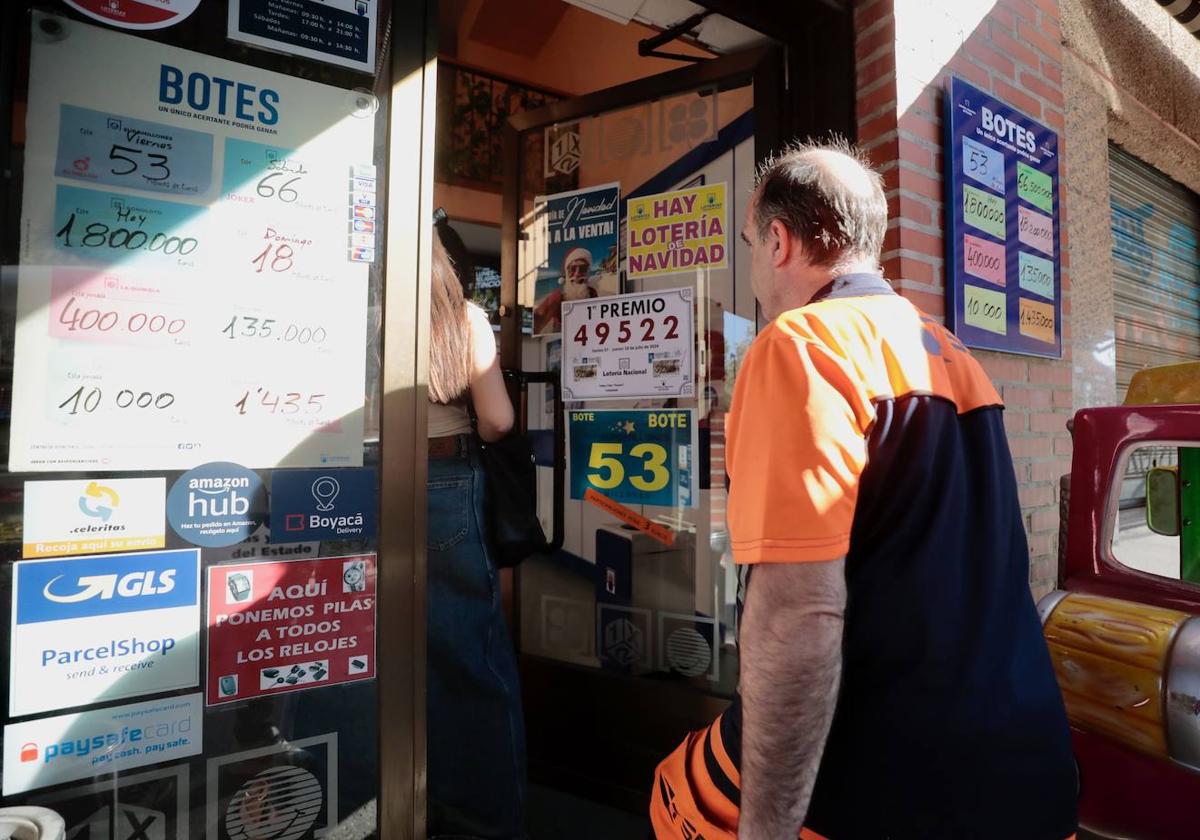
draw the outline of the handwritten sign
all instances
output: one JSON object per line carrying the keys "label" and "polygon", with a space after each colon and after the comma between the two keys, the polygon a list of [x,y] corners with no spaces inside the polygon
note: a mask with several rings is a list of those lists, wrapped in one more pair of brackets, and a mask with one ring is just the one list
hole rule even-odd
{"label": "handwritten sign", "polygon": [[356,165],[373,158],[373,120],[360,115],[342,90],[73,22],[64,38],[32,46],[9,468],[24,471],[186,469],[208,461],[233,461],[253,468],[283,466],[359,466],[362,458],[368,266],[349,260],[347,249]]}
{"label": "handwritten sign", "polygon": [[694,409],[672,409],[668,410],[571,410],[569,419],[570,485],[571,499],[583,499],[588,488],[596,489],[615,501],[633,504],[690,507],[697,505],[695,452],[697,432]]}
{"label": "handwritten sign", "polygon": [[1058,244],[1058,139],[1056,133],[1012,107],[958,78],[947,79],[945,169],[947,200],[947,322],[952,331],[969,347],[1050,357],[1061,356],[1061,304]]}
{"label": "handwritten sign", "polygon": [[1018,194],[1021,199],[1034,205],[1049,213],[1053,213],[1053,180],[1050,176],[1035,169],[1022,162],[1017,162],[1017,178]]}
{"label": "handwritten sign", "polygon": [[1053,304],[1041,302],[1026,298],[1020,298],[1020,332],[1024,335],[1029,336],[1041,341],[1050,342],[1054,340],[1055,332],[1055,309]]}
{"label": "handwritten sign", "polygon": [[1036,248],[1049,256],[1054,256],[1054,243],[1053,220],[1049,217],[1024,207],[1019,207],[1019,243]]}
{"label": "handwritten sign", "polygon": [[966,320],[968,324],[1001,335],[1007,334],[1007,301],[1004,293],[968,285],[964,287]]}
{"label": "handwritten sign", "polygon": [[629,278],[646,277],[687,271],[724,268],[727,264],[727,236],[728,214],[725,182],[630,199],[627,204],[628,247],[627,252],[627,274]]}
{"label": "handwritten sign", "polygon": [[1022,289],[1031,292],[1049,300],[1054,300],[1054,267],[1051,261],[1023,251],[1019,255],[1019,282]]}
{"label": "handwritten sign", "polygon": [[993,242],[968,234],[964,234],[964,252],[965,270],[969,274],[1000,286],[1006,285],[1005,268],[1005,250],[1002,244]]}
{"label": "handwritten sign", "polygon": [[962,137],[963,174],[995,191],[1003,193],[1005,172],[1004,155],[998,150],[990,148],[967,137]]}
{"label": "handwritten sign", "polygon": [[964,185],[963,192],[962,212],[966,223],[1001,239],[1006,236],[1006,227],[1005,204],[1003,198],[990,194],[976,188]]}
{"label": "handwritten sign", "polygon": [[689,397],[695,395],[694,344],[694,289],[690,287],[566,302],[562,304],[566,359],[562,367],[563,395],[568,400],[629,398],[634,397]]}
{"label": "handwritten sign", "polygon": [[179,195],[198,195],[208,191],[212,175],[213,135],[151,121],[135,119],[119,113],[109,113],[63,104],[60,108],[59,132],[55,170],[56,176],[91,183]]}

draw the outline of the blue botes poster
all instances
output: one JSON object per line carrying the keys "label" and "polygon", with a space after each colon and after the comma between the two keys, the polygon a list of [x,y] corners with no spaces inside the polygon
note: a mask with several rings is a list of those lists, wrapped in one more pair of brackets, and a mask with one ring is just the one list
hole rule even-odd
{"label": "blue botes poster", "polygon": [[363,539],[375,536],[378,504],[376,471],[372,468],[334,469],[276,470],[272,476],[270,533],[272,543],[338,539]]}
{"label": "blue botes poster", "polygon": [[958,78],[950,78],[947,88],[946,124],[947,246],[947,323],[955,334],[970,347],[1057,358],[1062,353],[1058,134],[1020,112]]}

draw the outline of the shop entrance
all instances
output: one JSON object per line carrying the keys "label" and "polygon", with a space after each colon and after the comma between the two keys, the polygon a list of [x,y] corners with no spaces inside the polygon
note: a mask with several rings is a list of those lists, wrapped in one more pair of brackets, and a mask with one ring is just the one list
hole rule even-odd
{"label": "shop entrance", "polygon": [[[501,339],[506,367],[559,372],[558,386],[535,386],[527,402],[529,428],[552,429],[558,411],[562,462],[542,471],[543,519],[564,540],[557,554],[530,559],[515,573],[514,608],[527,702],[531,772],[632,808],[644,805],[654,766],[685,733],[715,716],[736,687],[736,571],[728,559],[724,519],[723,425],[739,361],[756,332],[756,310],[744,247],[738,236],[753,182],[756,154],[776,145],[777,113],[772,97],[782,74],[779,48],[768,44],[518,116],[505,136],[514,147],[506,179]],[[561,470],[561,501],[555,497],[554,470]],[[580,281],[584,259],[590,263],[587,284]]]}
{"label": "shop entrance", "polygon": [[[739,237],[759,160],[788,136],[848,130],[834,61],[827,76],[812,71],[850,28],[822,3],[804,11],[809,28],[792,30],[807,48],[802,58],[769,25],[759,29],[718,13],[720,4],[679,4],[656,20],[654,4],[547,2],[520,3],[502,23],[488,2],[442,3],[436,203],[444,208],[475,258],[475,300],[491,310],[504,369],[521,373],[518,407],[539,454],[539,516],[558,550],[526,561],[507,577],[506,601],[520,660],[531,777],[531,829],[550,836],[586,822],[558,823],[554,813],[584,807],[579,799],[645,815],[654,767],[689,731],[707,724],[723,709],[737,684],[737,573],[728,554],[725,526],[724,423],[740,361],[758,327],[747,252]],[[806,98],[794,88],[796,72],[822,83]],[[498,121],[480,115],[499,101],[507,111]]]}

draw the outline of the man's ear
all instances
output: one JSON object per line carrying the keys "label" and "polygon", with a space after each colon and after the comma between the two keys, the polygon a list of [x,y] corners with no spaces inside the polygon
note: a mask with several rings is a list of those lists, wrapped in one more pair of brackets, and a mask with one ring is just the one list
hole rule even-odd
{"label": "man's ear", "polygon": [[779,219],[771,221],[768,232],[768,245],[771,250],[772,265],[776,268],[781,268],[787,264],[792,257],[795,250],[787,228]]}

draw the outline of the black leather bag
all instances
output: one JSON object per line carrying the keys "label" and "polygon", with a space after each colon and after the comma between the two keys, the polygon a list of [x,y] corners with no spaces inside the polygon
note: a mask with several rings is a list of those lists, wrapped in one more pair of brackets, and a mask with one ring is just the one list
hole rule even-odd
{"label": "black leather bag", "polygon": [[488,493],[487,513],[490,527],[491,544],[496,565],[501,568],[516,566],[528,556],[546,550],[547,541],[538,517],[536,506],[537,476],[532,447],[527,435],[514,433],[490,444],[479,439],[480,460],[486,477]]}

